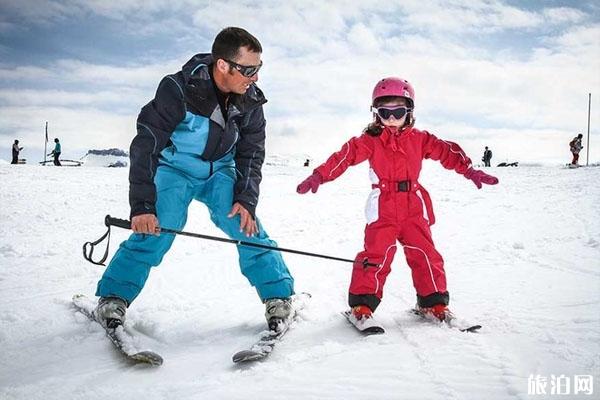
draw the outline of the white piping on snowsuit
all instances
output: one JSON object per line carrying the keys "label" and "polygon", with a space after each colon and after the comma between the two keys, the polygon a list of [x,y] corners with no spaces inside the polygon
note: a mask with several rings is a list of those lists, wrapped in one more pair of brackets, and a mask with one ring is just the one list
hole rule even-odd
{"label": "white piping on snowsuit", "polygon": [[463,159],[465,162],[466,160],[466,156],[463,151],[456,151],[452,149],[452,144],[454,144],[455,143],[448,142],[442,139],[440,139],[440,140],[448,145],[451,152],[459,154]]}
{"label": "white piping on snowsuit", "polygon": [[377,294],[379,290],[379,285],[380,287],[378,276],[379,272],[381,271],[384,266],[388,256],[388,253],[392,247],[397,247],[396,243],[392,245],[390,245],[386,250],[384,259],[380,265],[382,266],[380,266],[375,274],[376,286],[375,294]]}
{"label": "white piping on snowsuit", "polygon": [[340,161],[330,172],[329,176],[332,176],[333,172],[338,168],[347,157],[350,149],[350,147],[348,143],[346,143],[343,145],[348,147],[348,148],[345,155],[344,156]]}
{"label": "white piping on snowsuit", "polygon": [[429,270],[432,283],[435,290],[435,292],[439,292],[433,276],[432,268],[426,253],[421,249],[417,247],[407,245],[403,245],[404,248],[414,249],[419,251],[422,252],[426,260]]}
{"label": "white piping on snowsuit", "polygon": [[421,193],[421,189],[417,189],[415,192],[421,201],[422,204],[423,214],[424,219],[429,223],[430,217],[428,214],[426,204],[424,198],[423,198]]}

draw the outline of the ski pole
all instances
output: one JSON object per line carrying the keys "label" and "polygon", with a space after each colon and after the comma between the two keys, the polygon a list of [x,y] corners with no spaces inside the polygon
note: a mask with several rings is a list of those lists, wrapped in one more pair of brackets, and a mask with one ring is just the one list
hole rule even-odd
{"label": "ski pole", "polygon": [[[240,240],[231,239],[196,233],[188,232],[167,228],[160,228],[160,232],[180,235],[203,239],[216,241],[244,246],[291,253],[296,254],[339,261],[353,263],[355,260],[314,253],[298,250],[272,246]],[[113,226],[125,229],[131,229],[131,223],[129,220],[119,219],[106,215],[105,220],[105,224],[109,229],[101,238],[94,242],[86,242],[83,247],[84,258],[90,262],[97,265],[103,265],[108,255],[108,248],[110,240],[110,227]],[[97,262],[92,260],[92,256],[94,247],[105,239],[108,236],[107,247],[103,258]],[[379,264],[369,262],[366,258],[362,263],[364,267],[373,266],[379,266]],[[89,253],[87,250],[89,245]]]}

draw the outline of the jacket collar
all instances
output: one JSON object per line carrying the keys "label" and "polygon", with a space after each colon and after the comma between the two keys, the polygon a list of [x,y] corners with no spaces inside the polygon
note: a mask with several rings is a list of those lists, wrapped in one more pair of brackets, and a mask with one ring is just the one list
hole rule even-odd
{"label": "jacket collar", "polygon": [[[184,92],[185,100],[194,107],[194,109],[202,115],[209,118],[224,128],[225,122],[216,95],[214,85],[209,70],[214,62],[211,54],[195,54],[182,68],[182,73],[185,87]],[[262,91],[253,83],[244,95],[231,94],[227,113],[229,118],[246,113],[253,109],[262,105],[267,101]]]}

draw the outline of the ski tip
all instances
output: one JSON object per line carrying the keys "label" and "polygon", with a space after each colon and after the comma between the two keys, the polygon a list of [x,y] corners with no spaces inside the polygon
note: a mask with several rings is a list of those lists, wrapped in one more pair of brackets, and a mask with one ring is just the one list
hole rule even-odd
{"label": "ski tip", "polygon": [[372,326],[361,330],[354,324],[350,318],[351,316],[351,310],[346,310],[341,312],[342,315],[347,319],[349,323],[357,329],[362,335],[367,336],[373,335],[384,334],[385,333],[385,329],[383,327],[379,326]]}
{"label": "ski tip", "polygon": [[232,360],[235,364],[241,363],[260,360],[264,358],[267,355],[264,353],[257,352],[250,350],[242,350],[233,355]]}
{"label": "ski tip", "polygon": [[372,335],[376,335],[383,334],[385,333],[385,329],[381,327],[377,326],[373,326],[365,329],[360,333],[362,333],[367,336]]}
{"label": "ski tip", "polygon": [[474,325],[469,327],[463,328],[460,329],[461,332],[465,332],[474,333],[479,331],[482,327],[481,325]]}
{"label": "ski tip", "polygon": [[149,351],[143,351],[127,356],[129,358],[137,363],[142,363],[147,364],[153,366],[161,366],[164,360],[159,354]]}

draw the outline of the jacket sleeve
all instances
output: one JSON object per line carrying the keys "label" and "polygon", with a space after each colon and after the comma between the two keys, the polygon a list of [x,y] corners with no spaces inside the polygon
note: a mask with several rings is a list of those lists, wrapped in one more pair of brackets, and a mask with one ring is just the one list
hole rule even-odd
{"label": "jacket sleeve", "polygon": [[131,217],[142,214],[156,214],[156,189],[154,183],[154,178],[158,164],[158,158],[160,153],[166,146],[174,129],[183,119],[185,115],[185,106],[182,89],[172,76],[167,76],[160,82],[154,99],[142,108],[137,119],[137,133],[130,146],[130,168],[129,177],[130,185],[129,198],[131,209]]}
{"label": "jacket sleeve", "polygon": [[236,146],[235,160],[238,177],[234,189],[234,194],[233,203],[240,202],[251,214],[255,218],[259,195],[259,188],[262,177],[261,169],[265,156],[265,129],[266,123],[262,106],[251,111],[247,117],[248,121],[242,125],[240,132],[240,138]]}
{"label": "jacket sleeve", "polygon": [[343,174],[349,167],[360,163],[369,158],[373,150],[371,142],[366,134],[364,134],[359,137],[354,137],[344,144],[340,150],[332,155],[322,164],[313,171],[320,174],[324,182],[332,181]]}
{"label": "jacket sleeve", "polygon": [[471,159],[466,154],[459,145],[453,142],[443,140],[436,137],[436,136],[425,131],[424,133],[425,137],[423,143],[423,157],[427,159],[439,160],[443,167],[447,169],[453,170],[460,174],[464,174],[472,165]]}

